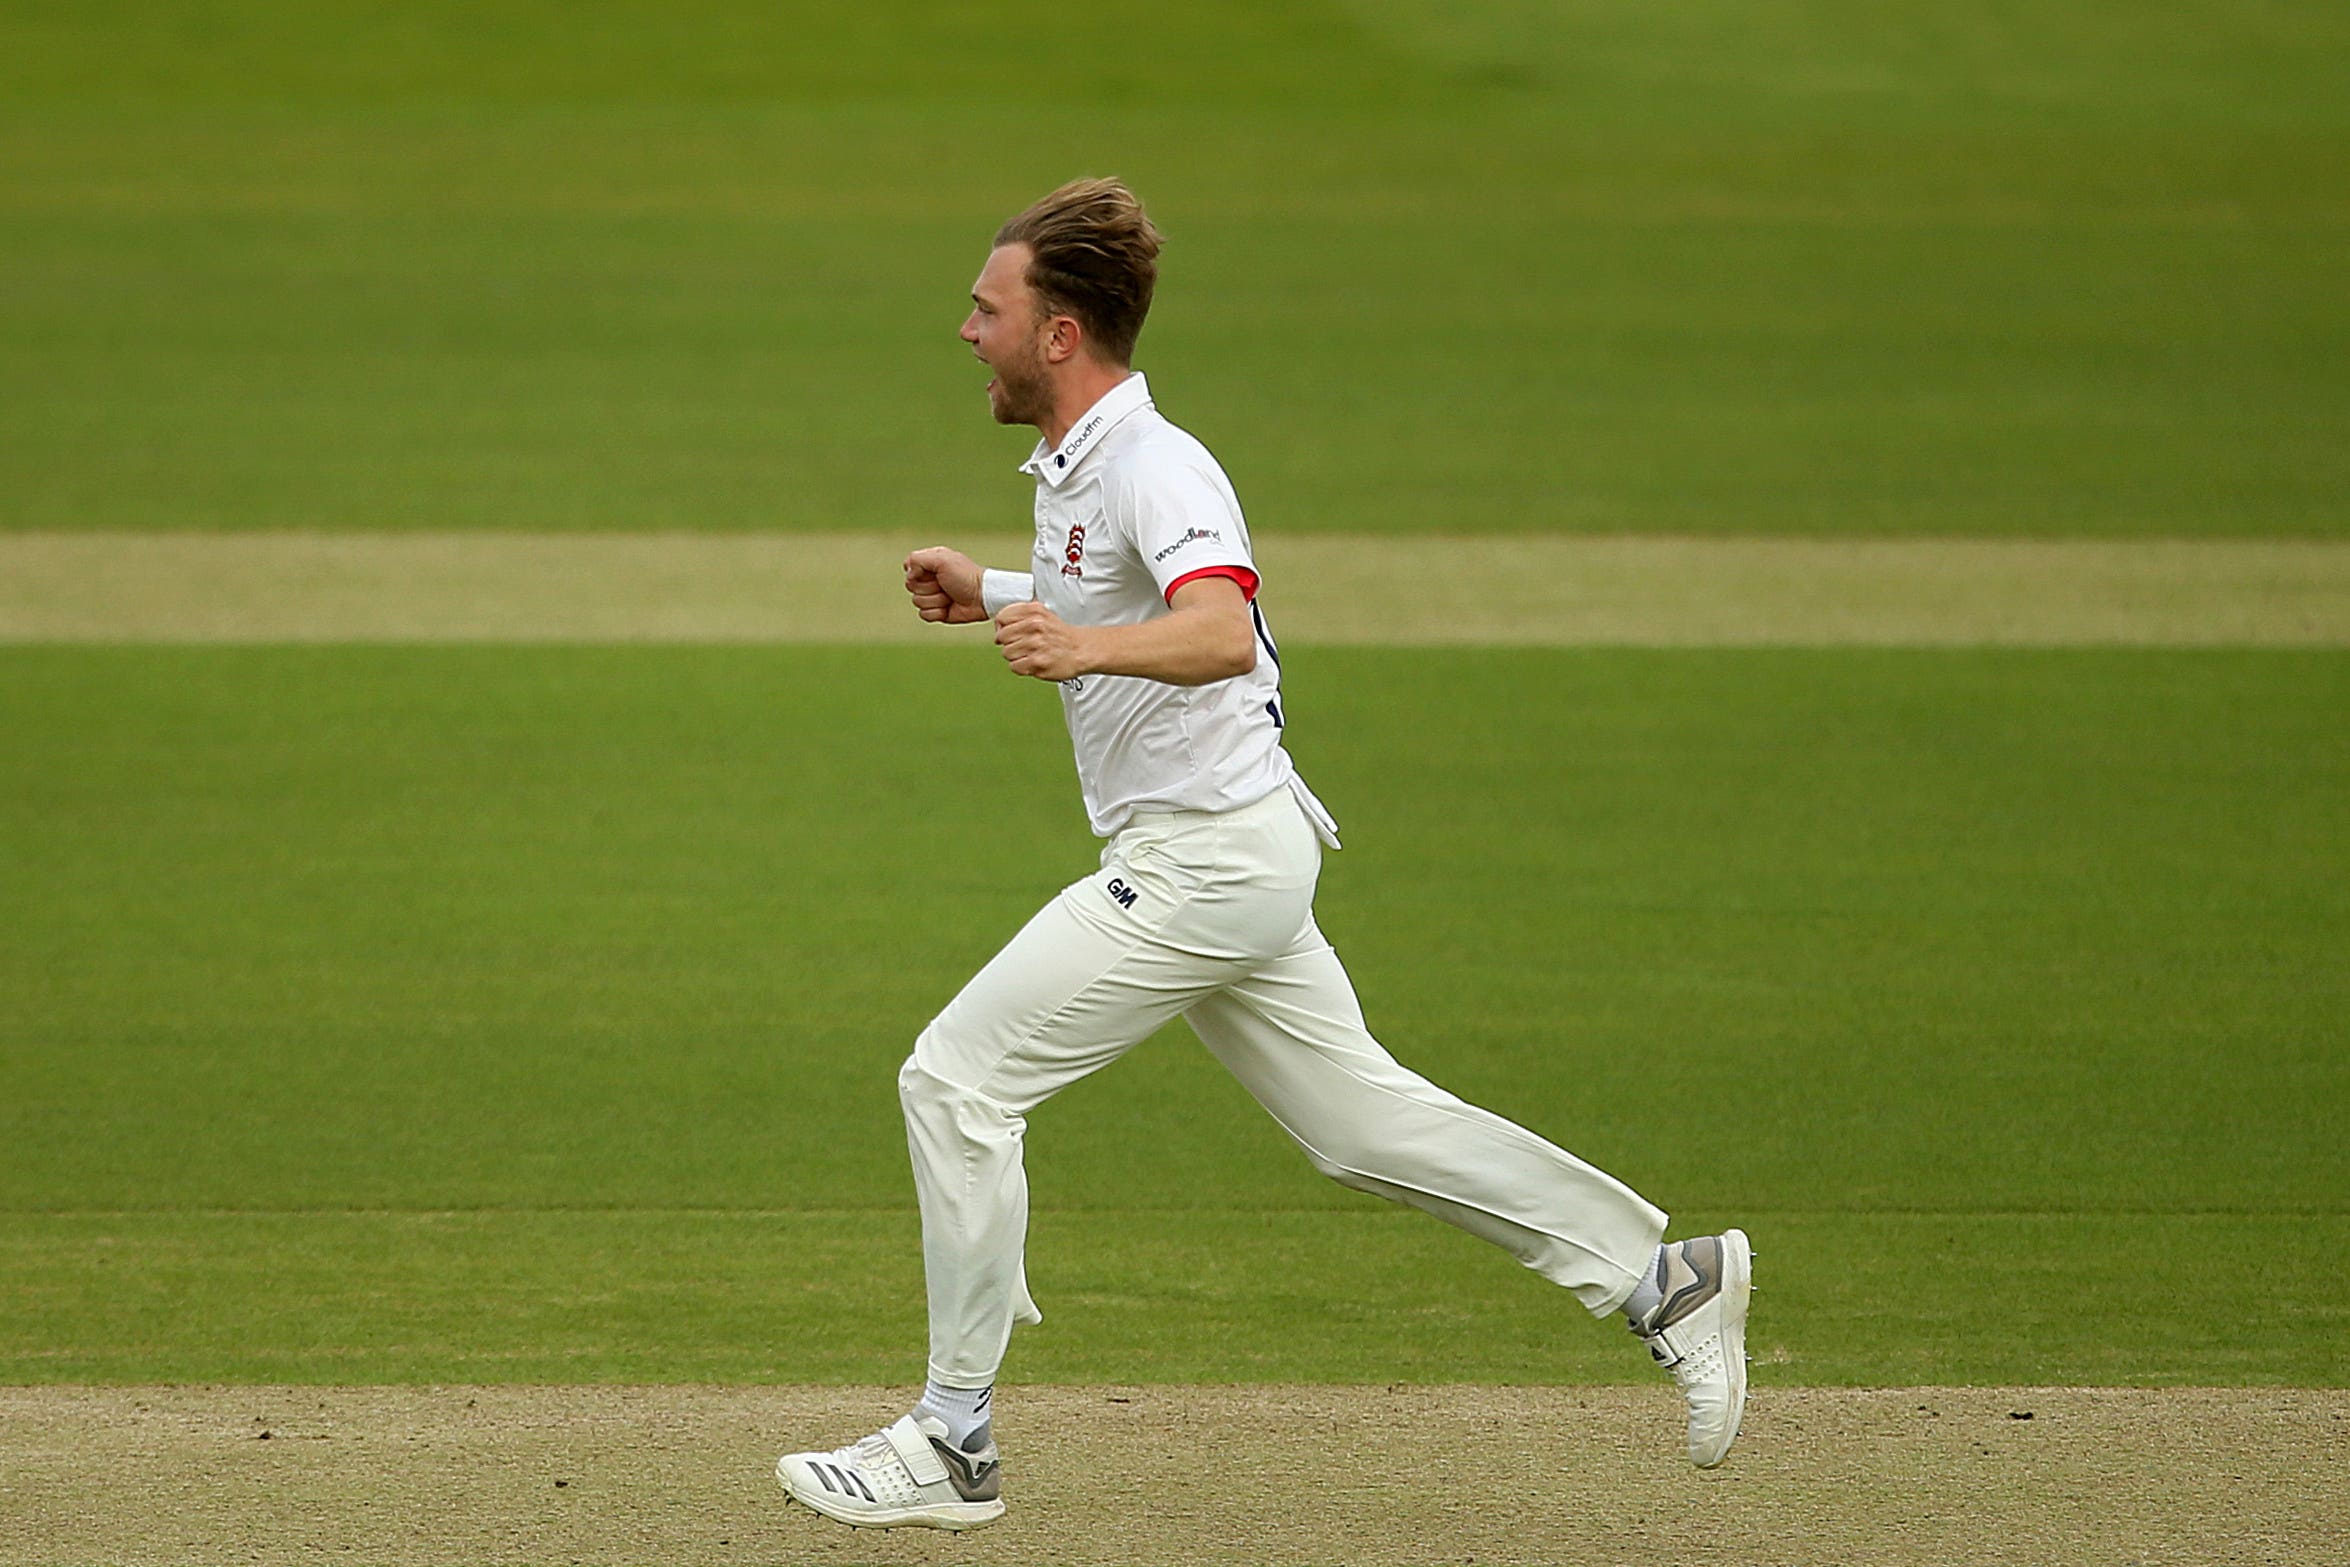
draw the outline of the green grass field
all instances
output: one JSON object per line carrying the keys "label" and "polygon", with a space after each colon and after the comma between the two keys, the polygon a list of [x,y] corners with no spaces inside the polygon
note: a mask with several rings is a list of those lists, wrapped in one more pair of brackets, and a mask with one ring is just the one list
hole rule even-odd
{"label": "green grass field", "polygon": [[[13,0],[0,24],[0,531],[868,531],[895,541],[1022,532],[1021,436],[991,429],[954,327],[996,221],[1074,173],[1128,175],[1173,235],[1142,368],[1231,468],[1260,536],[1601,534],[2338,539],[2350,529],[2350,11],[2288,0],[1980,5],[1104,2],[1084,23],[1008,6]],[[879,1382],[919,1375],[919,1260],[892,1071],[927,1016],[1090,853],[1052,704],[978,649],[0,646],[0,1383]],[[2350,656],[2340,652],[1418,651],[1300,647],[1286,670],[1297,756],[1348,827],[1320,908],[1385,1039],[1442,1083],[1553,1135],[1701,1226],[1743,1222],[1764,1249],[1763,1383],[2350,1386],[2339,1258],[2350,1244]],[[1178,1029],[1036,1117],[1032,1274],[1049,1323],[1018,1338],[1008,1376],[1030,1382],[1647,1381],[1636,1347],[1464,1236],[1324,1185]]]}
{"label": "green grass field", "polygon": [[2350,471],[2350,12],[2304,0],[1972,5],[1508,3],[1105,3],[1072,28],[998,5],[351,3],[15,0],[0,31],[0,528],[928,529],[957,533],[1002,522],[1001,476],[1023,449],[984,424],[978,375],[952,336],[994,223],[1072,172],[1121,171],[1151,198],[1173,237],[1161,307],[1143,348],[1168,410],[1222,454],[1263,527],[1359,531],[2341,536]]}
{"label": "green grass field", "polygon": [[[0,1063],[0,1381],[905,1381],[919,1366],[919,1266],[892,1072],[923,1021],[1036,903],[1090,862],[1052,703],[964,650],[21,649],[5,654],[0,751]],[[1796,1383],[2350,1381],[2335,1256],[2350,1239],[2344,933],[2350,926],[2350,663],[2336,653],[1320,652],[1293,655],[1294,749],[1349,829],[1321,907],[1387,1042],[1450,1087],[1546,1130],[1697,1223],[1745,1222],[1769,1265],[1763,1376]],[[1178,1028],[1039,1112],[1032,1141],[1036,1287],[1050,1320],[1014,1345],[1021,1380],[1639,1380],[1652,1374],[1623,1338],[1466,1237],[1322,1183]]]}
{"label": "green grass field", "polygon": [[[1110,1563],[2329,1561],[2349,1558],[2336,1482],[2350,1389],[2350,617],[2350,9],[2311,1],[1205,0],[1180,6],[594,0],[5,0],[0,32],[0,1004],[0,1564],[922,1561],[937,1542],[834,1535],[772,1489],[775,1450],[852,1435],[921,1375],[921,1266],[893,1072],[923,1021],[1092,853],[1054,704],[979,645],[760,644],[868,624],[861,548],[1025,535],[1024,433],[994,430],[954,328],[996,222],[1071,175],[1127,175],[1172,236],[1140,367],[1232,472],[1264,554],[1296,756],[1347,827],[1319,903],[1380,1035],[1412,1065],[1624,1176],[1692,1231],[1743,1223],[1761,1248],[1754,1405],[1730,1466],[1686,1469],[1669,1391],[1626,1335],[1459,1232],[1324,1183],[1178,1027],[1034,1117],[1030,1276],[1049,1320],[1014,1339],[1004,1412],[1015,1512],[964,1559]],[[1442,590],[1505,584],[1474,622]],[[779,623],[763,590],[837,615]]]}

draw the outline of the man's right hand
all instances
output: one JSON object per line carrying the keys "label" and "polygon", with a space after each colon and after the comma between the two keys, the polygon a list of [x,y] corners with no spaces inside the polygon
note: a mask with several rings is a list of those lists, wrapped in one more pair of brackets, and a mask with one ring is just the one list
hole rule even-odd
{"label": "man's right hand", "polygon": [[969,556],[941,546],[914,550],[904,561],[905,585],[922,620],[947,624],[968,624],[988,620],[982,597],[983,571]]}

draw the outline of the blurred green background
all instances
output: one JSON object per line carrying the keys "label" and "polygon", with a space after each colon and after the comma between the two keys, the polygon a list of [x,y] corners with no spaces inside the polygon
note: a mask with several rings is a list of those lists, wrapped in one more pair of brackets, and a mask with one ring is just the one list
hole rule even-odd
{"label": "blurred green background", "polygon": [[1261,527],[1379,531],[2341,535],[2350,457],[2350,8],[2269,0],[1922,3],[1141,3],[1107,0],[1074,14],[982,3],[344,3],[9,0],[0,19],[0,528],[964,529],[1000,524],[1020,444],[980,419],[982,377],[953,336],[994,223],[1068,176],[1116,171],[1138,185],[1172,237],[1159,309],[1141,352],[1165,407],[1224,457]]}
{"label": "blurred green background", "polygon": [[[19,648],[0,658],[0,931],[0,1380],[902,1380],[918,1370],[923,1297],[894,1071],[927,1017],[1091,853],[1051,698],[969,649]],[[1381,1037],[1435,1080],[1553,1136],[1673,1209],[1681,1234],[1738,1221],[1762,1247],[1764,1375],[1797,1383],[2350,1381],[2350,1320],[2335,1262],[2350,1239],[2350,971],[2338,961],[2350,920],[2350,660],[2337,653],[1303,649],[1287,685],[1296,755],[1348,828],[1319,903]],[[1322,1180],[1178,1025],[1035,1115],[1031,1278],[1049,1321],[1015,1340],[1017,1380],[1646,1380],[1646,1357],[1488,1246]]]}
{"label": "blurred green background", "polygon": [[[1070,175],[1125,174],[1172,235],[1142,362],[1167,412],[1209,440],[1263,532],[2342,537],[2350,528],[2350,8],[2312,3],[1132,4],[114,3],[0,0],[0,530],[873,530],[879,538],[1025,533],[1024,434],[992,428],[955,326],[996,222]],[[961,649],[0,647],[0,1381],[906,1380],[920,1364],[919,1260],[891,1075],[917,1027],[1090,851],[1050,700]],[[1286,669],[1294,751],[1349,828],[1321,902],[1377,1026],[1412,1063],[1626,1176],[1692,1227],[1745,1222],[1764,1248],[1763,1379],[1817,1382],[2350,1382],[2341,1276],[2350,1139],[2350,663],[2341,652],[1295,650]],[[1645,1380],[1636,1348],[1464,1236],[1322,1184],[1179,1033],[1038,1115],[1034,1281],[1052,1321],[1015,1344],[1016,1379]]]}

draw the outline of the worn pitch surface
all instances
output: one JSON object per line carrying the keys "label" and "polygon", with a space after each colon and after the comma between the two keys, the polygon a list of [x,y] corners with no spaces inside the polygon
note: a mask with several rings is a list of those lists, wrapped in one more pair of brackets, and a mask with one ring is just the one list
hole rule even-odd
{"label": "worn pitch surface", "polygon": [[345,1560],[397,1567],[516,1562],[1197,1562],[1821,1562],[2323,1562],[2350,1554],[2350,1392],[2237,1388],[1773,1388],[1757,1397],[1730,1465],[1701,1474],[1676,1452],[1677,1399],[1655,1388],[1196,1386],[1022,1388],[1001,1418],[1012,1511],[980,1535],[849,1531],[786,1503],[770,1472],[779,1446],[840,1442],[891,1416],[901,1396],[878,1388],[9,1388],[0,1399],[0,1558],[8,1566]]}
{"label": "worn pitch surface", "polygon": [[378,1564],[899,1562],[1560,1564],[1655,1559],[1689,1563],[2309,1563],[2350,1557],[2350,1517],[2339,1484],[2350,1457],[2350,1393],[2334,1390],[1973,1388],[1765,1390],[1728,1465],[1701,1475],[1675,1451],[1676,1399],[1657,1388],[1068,1387],[1020,1389],[1001,1417],[1012,1508],[996,1528],[953,1539],[921,1530],[853,1533],[786,1504],[770,1473],[779,1446],[842,1442],[893,1415],[898,1395],[881,1389],[772,1387],[66,1388],[0,1390],[0,1565],[372,1562]]}
{"label": "worn pitch surface", "polygon": [[[1259,550],[1279,634],[1300,644],[1618,646],[2350,646],[2350,544],[2317,540],[1704,539],[1671,537],[1405,539],[1275,533]],[[0,640],[185,643],[386,641],[871,642],[936,637],[910,612],[897,578],[905,548],[939,539],[912,533],[731,537],[679,535],[0,534]],[[981,559],[1016,567],[1025,541],[1010,527],[995,536],[955,540]]]}

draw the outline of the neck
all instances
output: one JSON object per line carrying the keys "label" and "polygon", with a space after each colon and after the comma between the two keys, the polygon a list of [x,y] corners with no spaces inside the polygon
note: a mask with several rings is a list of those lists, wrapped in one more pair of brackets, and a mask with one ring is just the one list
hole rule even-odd
{"label": "neck", "polygon": [[1047,448],[1058,448],[1081,416],[1133,373],[1129,367],[1105,365],[1089,360],[1075,365],[1056,384],[1052,410],[1037,426]]}

